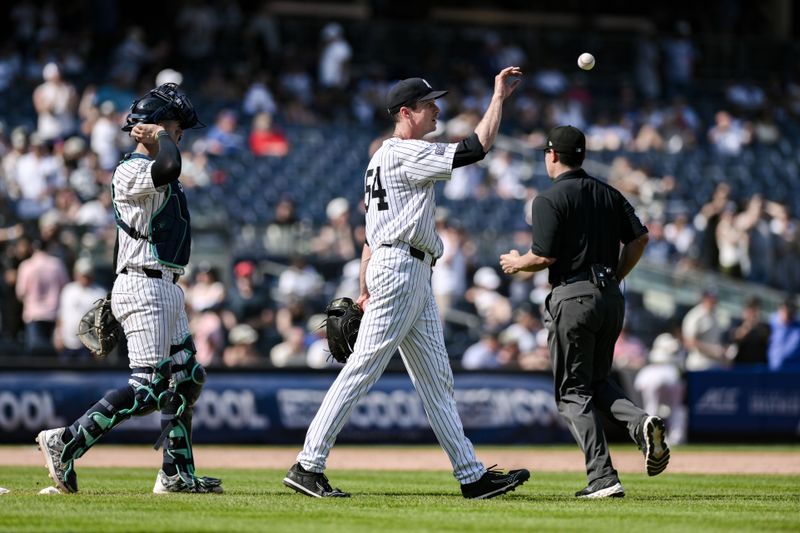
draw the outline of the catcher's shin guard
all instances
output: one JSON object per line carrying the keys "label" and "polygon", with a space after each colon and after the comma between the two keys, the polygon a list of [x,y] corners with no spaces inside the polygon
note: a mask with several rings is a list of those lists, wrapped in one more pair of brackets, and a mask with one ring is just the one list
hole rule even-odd
{"label": "catcher's shin guard", "polygon": [[[159,399],[163,397],[169,382],[169,359],[165,359],[154,368],[134,368],[128,384],[122,388],[110,391],[67,429],[62,438],[65,445],[61,460],[68,461],[79,458],[105,434],[131,416],[140,416],[155,411],[159,406]],[[150,376],[149,379],[142,376]]]}
{"label": "catcher's shin guard", "polygon": [[192,407],[199,397],[206,377],[205,370],[195,359],[196,350],[191,337],[187,336],[182,344],[172,346],[172,385],[169,390],[167,399],[162,408],[162,433],[155,445],[157,450],[166,439],[163,456],[163,470],[168,475],[180,474],[184,482],[191,484],[195,480],[192,446]]}

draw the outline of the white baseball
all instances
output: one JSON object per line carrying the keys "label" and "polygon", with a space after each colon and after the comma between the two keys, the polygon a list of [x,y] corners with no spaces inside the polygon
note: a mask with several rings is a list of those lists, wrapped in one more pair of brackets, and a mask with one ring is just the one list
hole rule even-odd
{"label": "white baseball", "polygon": [[61,494],[61,493],[57,487],[53,486],[49,486],[40,490],[39,493],[41,495],[50,495]]}
{"label": "white baseball", "polygon": [[8,489],[1,487],[0,488],[0,494],[6,494],[10,492]]}
{"label": "white baseball", "polygon": [[578,66],[582,69],[587,71],[592,69],[595,65],[595,58],[591,53],[585,52],[580,55],[577,62]]}

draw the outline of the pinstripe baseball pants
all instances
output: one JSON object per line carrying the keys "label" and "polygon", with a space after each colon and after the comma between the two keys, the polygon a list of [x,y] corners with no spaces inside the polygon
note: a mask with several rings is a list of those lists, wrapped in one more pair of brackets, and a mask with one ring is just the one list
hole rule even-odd
{"label": "pinstripe baseball pants", "polygon": [[407,250],[378,246],[373,252],[366,275],[370,299],[362,321],[354,351],[327,393],[307,432],[303,449],[298,456],[298,462],[307,470],[320,472],[325,469],[326,459],[338,435],[357,403],[370,389],[382,374],[395,351],[399,348],[401,356],[413,384],[420,395],[432,429],[451,462],[455,478],[462,484],[477,481],[486,470],[477,459],[472,444],[464,434],[454,395],[452,370],[444,343],[443,331],[431,287],[430,256],[422,260],[411,257]]}

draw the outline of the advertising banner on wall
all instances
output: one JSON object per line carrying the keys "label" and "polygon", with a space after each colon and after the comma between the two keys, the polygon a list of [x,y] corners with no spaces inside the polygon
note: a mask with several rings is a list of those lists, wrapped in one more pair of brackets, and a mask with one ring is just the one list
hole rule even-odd
{"label": "advertising banner on wall", "polygon": [[772,372],[765,369],[732,369],[734,370],[695,372],[687,374],[690,418],[690,438],[701,440],[716,440],[732,436],[745,437],[755,440],[764,439],[798,440],[800,436],[800,372]]}
{"label": "advertising banner on wall", "polygon": [[[305,433],[335,375],[313,373],[235,374],[212,372],[195,407],[193,422],[195,443],[250,443],[301,444]],[[569,432],[562,424],[554,403],[551,377],[546,375],[528,374],[457,374],[455,380],[455,395],[467,435],[476,443],[520,444],[572,442]],[[125,385],[128,375],[121,372],[19,372],[0,375],[0,442],[32,443],[38,430],[70,424],[108,391]],[[387,443],[398,444],[435,442],[420,398],[406,374],[385,374],[357,405],[337,442],[346,443]],[[158,412],[144,417],[129,419],[104,438],[104,442],[128,442],[153,443],[160,433]]]}

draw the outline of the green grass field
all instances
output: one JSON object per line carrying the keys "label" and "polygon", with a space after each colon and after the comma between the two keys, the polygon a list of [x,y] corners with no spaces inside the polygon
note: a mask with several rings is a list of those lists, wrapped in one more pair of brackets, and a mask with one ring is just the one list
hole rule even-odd
{"label": "green grass field", "polygon": [[0,497],[0,531],[29,532],[38,531],[125,532],[287,531],[296,532],[491,531],[612,531],[619,533],[630,531],[800,531],[800,480],[797,476],[665,474],[656,478],[630,474],[621,476],[628,495],[623,499],[577,500],[570,495],[582,487],[583,477],[577,474],[534,473],[532,479],[517,491],[490,501],[464,501],[453,478],[446,472],[411,472],[335,471],[331,483],[353,493],[351,499],[319,500],[297,495],[280,484],[285,470],[217,470],[208,473],[224,478],[226,493],[222,495],[153,495],[154,469],[80,468],[81,493],[73,495],[37,495],[40,489],[50,484],[43,467],[0,467],[0,484],[13,492]]}

